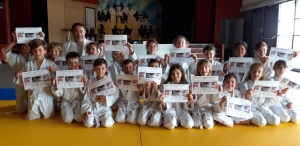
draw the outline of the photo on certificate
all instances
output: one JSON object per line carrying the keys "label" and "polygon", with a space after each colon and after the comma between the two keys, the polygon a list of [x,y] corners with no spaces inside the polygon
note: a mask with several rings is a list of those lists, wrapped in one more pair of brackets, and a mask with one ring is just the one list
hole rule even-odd
{"label": "photo on certificate", "polygon": [[98,95],[102,95],[107,96],[112,94],[116,92],[116,87],[113,83],[111,79],[112,78],[104,78],[106,79],[99,80],[95,82],[89,84],[88,87],[88,91],[94,100],[95,102],[95,100]]}
{"label": "photo on certificate", "polygon": [[54,61],[58,68],[58,70],[68,70],[68,67],[66,63],[66,59],[65,56],[59,56],[55,58]]}
{"label": "photo on certificate", "polygon": [[157,83],[159,85],[161,81],[162,77],[162,68],[148,67],[138,67],[138,84],[144,84],[148,81],[153,81]]}
{"label": "photo on certificate", "polygon": [[88,55],[84,56],[81,56],[82,69],[85,70],[93,70],[94,67],[93,66],[94,61],[98,58],[98,55]]}
{"label": "photo on certificate", "polygon": [[294,55],[294,50],[290,49],[285,49],[281,48],[271,47],[270,53],[269,54],[270,60],[270,64],[273,66],[276,61],[281,60],[285,60],[287,63],[290,70],[291,68],[292,70],[293,66],[292,60]]}
{"label": "photo on certificate", "polygon": [[128,90],[135,91],[139,91],[137,87],[138,81],[138,76],[136,75],[129,75],[117,74],[116,77],[116,83],[118,88],[122,90]]}
{"label": "photo on certificate", "polygon": [[167,102],[187,102],[187,98],[186,95],[189,94],[189,85],[187,84],[164,84],[164,88],[165,96],[164,101]]}
{"label": "photo on certificate", "polygon": [[170,49],[170,61],[168,62],[173,63],[178,63],[187,62],[191,62],[194,60],[190,57],[191,53],[191,48],[184,48],[180,49]]}
{"label": "photo on certificate", "polygon": [[191,77],[192,87],[192,93],[195,94],[218,94],[218,88],[217,90],[218,80],[218,76],[193,76]]}
{"label": "photo on certificate", "polygon": [[22,44],[29,43],[31,40],[36,39],[44,39],[40,37],[39,33],[42,32],[42,28],[40,27],[24,27],[22,28],[16,28],[17,42],[18,44]]}
{"label": "photo on certificate", "polygon": [[221,65],[217,66],[212,66],[212,76],[221,76],[221,75],[223,71],[223,66]]}
{"label": "photo on certificate", "polygon": [[24,87],[25,90],[30,90],[38,88],[48,87],[51,86],[50,76],[50,72],[47,70],[37,70],[35,71],[24,72],[23,71],[22,76]]}
{"label": "photo on certificate", "polygon": [[81,70],[59,70],[57,71],[56,72],[56,80],[57,88],[75,88],[84,87],[83,78],[83,71]]}
{"label": "photo on certificate", "polygon": [[158,55],[139,55],[139,59],[141,60],[141,66],[148,67],[148,64],[150,60],[155,59],[159,61],[160,61],[160,56]]}
{"label": "photo on certificate", "polygon": [[255,97],[259,97],[272,98],[276,98],[277,94],[277,92],[275,91],[277,91],[279,86],[279,82],[277,81],[262,81],[258,80],[260,81],[255,81],[254,84],[253,88],[253,92],[252,96]]}
{"label": "photo on certificate", "polygon": [[104,41],[106,46],[105,47],[105,51],[127,51],[128,49],[126,45],[127,41],[127,35],[105,35]]}
{"label": "photo on certificate", "polygon": [[253,59],[249,57],[245,57],[241,58],[237,57],[230,57],[229,60],[229,73],[247,73],[250,67],[253,62]]}

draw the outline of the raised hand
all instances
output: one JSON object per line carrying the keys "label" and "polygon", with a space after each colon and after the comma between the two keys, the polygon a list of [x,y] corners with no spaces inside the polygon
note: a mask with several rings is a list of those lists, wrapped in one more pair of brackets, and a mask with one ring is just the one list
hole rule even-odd
{"label": "raised hand", "polygon": [[17,71],[19,72],[15,72],[15,77],[17,78],[21,76],[22,75],[22,71]]}
{"label": "raised hand", "polygon": [[245,99],[250,100],[250,96],[253,94],[253,90],[249,89],[251,90],[247,90],[245,94]]}
{"label": "raised hand", "polygon": [[196,64],[198,60],[197,61],[197,56],[195,54],[191,54],[190,57],[192,57],[194,60]]}
{"label": "raised hand", "polygon": [[56,70],[56,68],[52,66],[48,66],[47,69],[52,72],[55,72]]}
{"label": "raised hand", "polygon": [[84,119],[87,120],[89,115],[92,113],[90,112],[85,112],[84,115]]}
{"label": "raised hand", "polygon": [[102,95],[98,95],[97,97],[96,95],[96,101],[98,101],[98,103],[101,103],[106,101],[106,96]]}
{"label": "raised hand", "polygon": [[219,104],[222,109],[223,104],[226,102],[227,102],[227,100],[226,96],[223,96],[223,97],[219,103]]}

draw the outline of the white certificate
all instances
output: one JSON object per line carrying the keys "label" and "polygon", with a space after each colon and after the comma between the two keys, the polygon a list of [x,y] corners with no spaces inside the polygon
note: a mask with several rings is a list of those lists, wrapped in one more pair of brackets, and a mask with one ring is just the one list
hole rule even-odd
{"label": "white certificate", "polygon": [[81,56],[82,68],[84,70],[93,70],[94,67],[93,66],[94,61],[98,58],[98,55],[88,55],[84,56]]}
{"label": "white certificate", "polygon": [[275,92],[277,91],[279,86],[279,82],[277,81],[263,81],[259,80],[254,82],[253,90],[253,94],[250,96],[257,97],[274,98],[276,98],[277,93]]}
{"label": "white certificate", "polygon": [[223,71],[223,66],[221,65],[217,66],[212,66],[212,75],[215,76],[221,76],[221,75]]}
{"label": "white certificate", "polygon": [[298,78],[294,76],[288,75],[286,75],[282,80],[280,83],[280,85],[283,89],[286,88],[290,88],[296,90],[300,90],[300,85],[299,81],[297,81]]}
{"label": "white certificate", "polygon": [[138,84],[144,84],[148,81],[152,81],[157,82],[155,83],[159,85],[161,81],[162,77],[162,68],[148,67],[138,67]]}
{"label": "white certificate", "polygon": [[248,119],[252,118],[251,111],[251,102],[248,100],[237,98],[229,98],[227,99],[226,110],[226,115],[239,118]]}
{"label": "white certificate", "polygon": [[148,67],[148,64],[151,59],[155,59],[160,60],[160,56],[158,55],[139,55],[139,59],[141,60],[141,66]]}
{"label": "white certificate", "polygon": [[229,60],[229,72],[232,73],[236,73],[234,72],[241,73],[246,73],[250,70],[249,69],[253,62],[253,58],[247,57],[240,58],[238,57],[230,57]]}
{"label": "white certificate", "polygon": [[57,66],[58,66],[58,70],[68,70],[68,67],[66,63],[66,59],[65,56],[59,56],[54,59],[54,60]]}
{"label": "white certificate", "polygon": [[187,84],[164,84],[164,90],[165,94],[164,101],[167,102],[187,102],[188,100],[186,96],[186,94],[189,94],[189,85]]}
{"label": "white certificate", "polygon": [[83,78],[83,71],[81,70],[59,70],[57,71],[56,72],[56,78],[57,88],[73,88],[84,87]]}
{"label": "white certificate", "polygon": [[17,42],[18,44],[22,44],[29,43],[31,40],[36,39],[44,39],[40,37],[39,33],[42,32],[42,28],[40,27],[29,27],[25,28],[25,27],[23,28],[16,28],[16,32]]}
{"label": "white certificate", "polygon": [[88,87],[89,91],[92,96],[92,99],[93,97],[94,101],[96,101],[95,99],[97,95],[102,95],[107,96],[112,94],[116,92],[116,88],[111,79],[111,78],[107,77],[109,78],[107,78],[100,80],[94,82],[88,85]]}
{"label": "white certificate", "polygon": [[275,63],[275,62],[279,60],[285,60],[287,62],[288,66],[288,68],[292,69],[293,68],[292,66],[293,62],[292,64],[293,55],[294,51],[290,49],[286,49],[271,47],[270,54],[269,52],[270,62],[273,67]]}
{"label": "white certificate", "polygon": [[218,88],[217,90],[218,80],[218,76],[193,76],[191,77],[192,85],[192,93],[195,94],[218,94]]}
{"label": "white certificate", "polygon": [[46,87],[51,86],[50,75],[50,74],[49,70],[37,70],[35,71],[23,72],[22,75],[24,87],[25,90],[31,90],[33,89]]}
{"label": "white certificate", "polygon": [[127,51],[128,49],[126,45],[127,41],[127,35],[105,35],[105,51]]}
{"label": "white certificate", "polygon": [[168,62],[173,63],[177,63],[188,62],[192,62],[193,60],[194,59],[190,58],[191,52],[191,48],[182,48],[180,49],[170,49],[170,61]]}
{"label": "white certificate", "polygon": [[136,75],[125,75],[117,74],[116,77],[116,83],[118,88],[122,90],[128,90],[135,91],[139,91],[136,85],[138,84],[138,76]]}

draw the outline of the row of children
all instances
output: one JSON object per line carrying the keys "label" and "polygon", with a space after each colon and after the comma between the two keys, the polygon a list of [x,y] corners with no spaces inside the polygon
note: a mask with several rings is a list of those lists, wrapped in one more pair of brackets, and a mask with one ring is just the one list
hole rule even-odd
{"label": "row of children", "polygon": [[[266,123],[276,125],[279,121],[286,122],[290,120],[294,122],[299,120],[296,110],[292,110],[292,102],[285,97],[287,89],[279,90],[277,95],[287,103],[281,106],[281,101],[277,100],[275,105],[271,106],[267,106],[268,101],[263,97],[256,99],[251,97],[254,80],[261,80],[266,76],[265,72],[270,68],[266,54],[267,45],[261,41],[256,53],[257,63],[252,64],[247,78],[239,87],[240,93],[236,88],[237,84],[235,76],[231,74],[224,75],[224,91],[221,85],[218,86],[219,91],[219,95],[194,95],[190,93],[187,95],[188,103],[164,103],[163,84],[189,84],[192,73],[196,76],[207,76],[211,75],[212,69],[212,65],[220,65],[220,63],[214,60],[215,48],[211,46],[205,47],[203,51],[207,59],[198,61],[195,55],[190,56],[196,60],[192,63],[170,64],[168,60],[170,57],[167,53],[163,59],[159,60],[151,60],[148,67],[162,67],[164,71],[168,76],[159,86],[154,82],[148,82],[144,85],[137,85],[139,92],[117,90],[114,94],[106,96],[99,96],[95,99],[92,99],[90,94],[87,90],[86,86],[88,83],[86,76],[84,79],[85,87],[76,89],[56,89],[54,79],[52,88],[45,88],[30,90],[28,93],[28,110],[27,119],[31,120],[36,119],[41,117],[41,113],[46,118],[54,117],[53,95],[63,98],[61,105],[61,114],[63,121],[69,123],[74,119],[79,122],[83,120],[85,126],[90,127],[94,125],[108,127],[112,126],[114,122],[112,115],[111,107],[115,102],[119,107],[116,117],[116,121],[121,123],[126,121],[130,123],[138,123],[141,125],[160,126],[162,122],[165,127],[172,130],[179,123],[186,128],[199,127],[211,128],[214,124],[214,120],[229,126],[233,126],[234,121],[241,124],[250,122],[258,126],[264,126]],[[95,59],[93,71],[97,74],[95,78],[91,78],[91,82],[103,79],[109,77],[115,82],[115,76],[120,73],[129,74],[134,74],[135,64],[139,64],[132,46],[128,42],[129,53],[130,59],[125,59],[124,52],[112,51],[113,62],[108,63],[105,59]],[[30,43],[30,47],[34,60],[25,64],[29,59],[20,61],[24,63],[22,71],[27,71],[47,69],[54,73],[57,68],[56,64],[44,57],[47,51],[46,43],[41,40],[34,40]],[[236,119],[226,116],[224,112],[224,104],[229,97],[243,98],[252,100],[253,104],[252,108],[253,116],[252,120],[242,119]],[[70,70],[76,70],[80,69],[80,55],[75,52],[69,52],[66,56],[67,65]],[[24,59],[23,50],[27,50],[27,57],[30,51],[28,47],[21,48],[21,54],[13,59],[9,46],[1,50],[4,52],[6,60],[16,60]],[[274,79],[280,80],[288,65],[283,61],[274,64],[275,74]],[[240,42],[234,46],[234,56],[239,57],[243,57],[246,53],[247,44]],[[174,42],[174,46],[178,48],[185,48],[189,45],[186,37],[178,36]],[[154,54],[157,50],[157,43],[154,39],[150,39],[146,44],[147,54]],[[98,52],[98,47],[92,43],[87,46],[87,54],[98,53],[100,58],[103,57],[103,52],[104,44],[100,48],[101,52]],[[19,100],[17,95],[17,108],[19,103],[24,103],[22,109],[26,104],[26,99]],[[141,108],[139,101],[141,95],[145,100],[144,106]],[[15,69],[17,78],[21,75],[20,69]],[[58,47],[53,47],[52,52],[57,52]],[[55,54],[50,51],[50,57],[55,58]],[[281,68],[281,74],[276,72],[276,68]],[[22,63],[9,63],[12,66]],[[225,63],[224,70],[226,72],[227,67]],[[19,80],[15,82],[21,84],[23,83]],[[187,111],[191,111],[192,115]]]}

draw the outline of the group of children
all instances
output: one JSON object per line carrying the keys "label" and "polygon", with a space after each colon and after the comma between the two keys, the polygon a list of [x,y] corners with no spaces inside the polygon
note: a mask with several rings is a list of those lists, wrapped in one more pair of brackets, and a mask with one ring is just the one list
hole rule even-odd
{"label": "group of children", "polygon": [[[85,71],[83,78],[84,87],[80,88],[56,88],[55,73],[58,69],[54,61],[55,58],[65,53],[66,59],[66,64],[69,70],[81,70],[81,64],[80,54],[76,52],[64,52],[61,44],[56,42],[48,44],[48,49],[45,41],[38,39],[33,40],[28,44],[21,45],[20,54],[15,54],[11,53],[11,49],[16,43],[16,38],[13,33],[14,40],[11,44],[2,50],[6,62],[13,67],[15,72],[16,94],[16,108],[18,113],[22,113],[28,110],[27,119],[32,120],[43,117],[50,118],[55,115],[55,107],[56,103],[60,103],[60,111],[63,122],[67,123],[71,123],[72,121],[83,122],[86,127],[100,126],[107,127],[111,127],[116,120],[119,123],[127,122],[133,124],[137,124],[158,127],[162,125],[170,130],[174,128],[179,124],[186,128],[198,127],[203,129],[203,127],[208,129],[214,127],[215,121],[231,127],[235,124],[253,124],[259,126],[264,126],[267,124],[276,125],[282,122],[298,122],[300,119],[298,112],[293,108],[293,97],[289,97],[288,90],[280,88],[277,92],[277,98],[272,100],[264,97],[255,98],[251,96],[253,93],[253,85],[256,80],[266,80],[281,81],[288,67],[286,62],[282,60],[277,61],[272,67],[267,56],[266,57],[267,46],[264,42],[260,42],[255,45],[255,57],[254,62],[251,66],[245,81],[238,83],[235,74],[231,73],[227,73],[228,63],[224,63],[224,73],[222,73],[223,85],[217,85],[218,94],[192,94],[191,91],[186,96],[188,100],[186,103],[173,102],[171,103],[164,101],[165,93],[164,94],[163,84],[191,84],[191,76],[212,76],[212,66],[222,65],[221,63],[213,59],[216,53],[215,47],[209,45],[204,48],[203,53],[206,59],[202,59],[198,61],[197,56],[193,54],[189,57],[193,59],[192,63],[183,62],[179,64],[171,64],[169,61],[171,56],[167,53],[164,58],[156,59],[151,59],[148,64],[148,67],[162,68],[162,72],[168,76],[163,78],[160,85],[152,81],[144,83],[144,85],[136,84],[138,91],[122,90],[118,89],[117,85],[112,85],[115,91],[111,94],[107,95],[98,95],[94,99],[87,86],[90,83],[109,78],[115,83],[117,74],[135,75],[138,67],[141,63],[131,45],[127,43],[129,54],[128,59],[125,59],[124,51],[113,51],[112,54],[113,61],[106,61],[103,51],[105,46],[104,44],[99,45],[94,42],[88,44],[86,50],[86,55],[98,55],[98,59],[93,62],[93,71]],[[43,70],[46,69],[50,70],[52,80],[51,87],[43,87],[25,91],[23,85],[21,74],[26,71]],[[251,110],[252,118],[248,119],[235,118],[226,115],[226,103],[228,98],[239,98],[249,100],[252,102]],[[234,45],[233,52],[235,57],[244,57],[247,50],[247,45],[243,42],[238,42]],[[147,55],[155,55],[159,45],[155,39],[149,39],[146,45]],[[178,36],[173,43],[175,48],[187,48],[189,44],[188,40],[182,36]],[[117,111],[114,121],[112,109]],[[143,106],[139,101],[143,98]],[[48,50],[48,57],[45,57]],[[296,57],[297,53],[293,56]]]}

